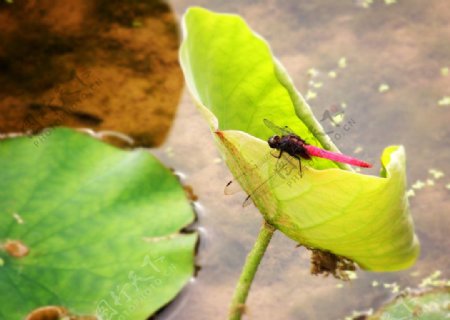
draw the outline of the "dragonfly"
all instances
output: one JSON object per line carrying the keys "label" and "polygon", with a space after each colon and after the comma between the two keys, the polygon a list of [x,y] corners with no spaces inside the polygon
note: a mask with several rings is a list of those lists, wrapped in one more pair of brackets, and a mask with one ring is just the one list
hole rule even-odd
{"label": "dragonfly", "polygon": [[365,168],[370,168],[373,166],[366,162],[353,157],[336,152],[329,151],[309,144],[298,135],[293,132],[286,126],[283,128],[276,125],[268,119],[263,119],[266,126],[276,133],[268,139],[268,143],[271,148],[279,150],[279,154],[276,158],[281,158],[283,153],[287,153],[298,160],[300,165],[300,171],[301,169],[301,159],[310,160],[314,157],[323,158],[337,162]]}
{"label": "dragonfly", "polygon": [[[302,160],[313,160],[314,157],[321,158],[364,168],[372,168],[371,164],[362,160],[336,152],[329,151],[313,145],[309,144],[287,126],[281,127],[267,119],[262,120],[265,125],[275,133],[275,135],[271,136],[267,141],[270,148],[280,151],[277,156],[271,153],[275,158],[279,159],[286,153],[293,158],[297,160],[299,164],[300,176],[302,176]],[[244,207],[250,204],[251,197],[260,189],[275,175],[274,173],[268,180],[264,182],[248,195],[243,204]],[[237,184],[233,179],[225,186],[225,194],[233,194],[237,191],[234,189]]]}

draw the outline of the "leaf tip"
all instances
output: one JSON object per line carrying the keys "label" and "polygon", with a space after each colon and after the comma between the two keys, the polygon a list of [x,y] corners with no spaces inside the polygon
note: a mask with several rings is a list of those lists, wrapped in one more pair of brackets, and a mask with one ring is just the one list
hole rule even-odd
{"label": "leaf tip", "polygon": [[214,131],[214,133],[219,139],[223,140],[224,138],[224,133],[222,131],[218,130],[216,131]]}

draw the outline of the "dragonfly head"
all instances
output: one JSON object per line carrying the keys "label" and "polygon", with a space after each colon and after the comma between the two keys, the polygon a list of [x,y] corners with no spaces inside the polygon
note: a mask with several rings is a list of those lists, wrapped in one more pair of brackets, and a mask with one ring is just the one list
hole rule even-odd
{"label": "dragonfly head", "polygon": [[280,136],[275,135],[273,136],[268,139],[268,143],[271,148],[275,148],[275,149],[279,147],[281,138],[280,137]]}

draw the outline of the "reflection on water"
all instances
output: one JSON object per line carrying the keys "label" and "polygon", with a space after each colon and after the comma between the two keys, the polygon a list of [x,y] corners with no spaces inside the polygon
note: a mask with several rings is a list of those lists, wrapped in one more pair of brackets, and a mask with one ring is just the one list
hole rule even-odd
{"label": "reflection on water", "polygon": [[[358,272],[358,279],[343,284],[332,278],[313,277],[309,275],[309,254],[280,233],[276,234],[261,265],[249,296],[247,314],[249,319],[342,319],[354,311],[377,307],[392,296],[397,287],[416,287],[424,277],[439,269],[443,271],[443,277],[450,277],[448,251],[450,240],[447,236],[450,219],[450,191],[444,186],[450,183],[450,152],[448,148],[450,107],[438,106],[438,100],[450,95],[450,76],[441,75],[441,69],[450,65],[450,10],[450,3],[443,1],[386,1],[363,2],[322,0],[318,1],[242,1],[238,2],[171,0],[179,16],[191,5],[201,5],[215,11],[240,13],[256,31],[265,37],[294,80],[299,90],[307,96],[317,117],[322,118],[327,129],[343,152],[377,163],[383,148],[391,144],[404,144],[407,152],[409,186],[415,185],[415,195],[410,198],[412,212],[422,247],[421,257],[416,266],[403,272],[387,273]],[[195,109],[191,98],[184,94],[171,137],[158,154],[164,161],[186,174],[188,183],[193,186],[202,206],[198,222],[203,229],[198,259],[202,269],[198,276],[180,295],[174,303],[158,315],[158,319],[226,319],[228,305],[246,255],[253,243],[261,222],[261,217],[255,208],[242,208],[241,204],[246,195],[229,197],[223,196],[223,188],[230,177],[228,170],[220,161],[206,124]],[[428,169],[440,170],[446,175],[439,178]],[[353,125],[346,130],[343,125],[350,121]],[[422,180],[425,187],[415,184],[417,180]],[[377,173],[379,165],[371,173]]]}

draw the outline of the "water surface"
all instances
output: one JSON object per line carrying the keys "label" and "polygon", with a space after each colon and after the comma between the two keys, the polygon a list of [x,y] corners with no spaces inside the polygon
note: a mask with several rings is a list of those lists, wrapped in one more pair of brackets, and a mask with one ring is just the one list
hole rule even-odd
{"label": "water surface", "polygon": [[[424,276],[441,269],[444,277],[449,277],[450,261],[448,257],[450,216],[450,190],[444,186],[450,183],[450,126],[450,106],[438,106],[438,101],[450,93],[450,76],[442,76],[440,69],[450,65],[450,1],[402,1],[389,5],[380,0],[364,9],[362,1],[241,1],[237,2],[173,0],[172,4],[179,17],[189,6],[200,5],[215,11],[237,13],[243,16],[250,26],[266,39],[293,79],[298,89],[305,95],[311,89],[310,98],[317,92],[317,97],[309,101],[319,120],[327,110],[333,114],[344,110],[344,120],[354,123],[350,130],[343,131],[324,119],[323,125],[339,134],[331,136],[341,150],[377,164],[370,174],[378,174],[380,154],[385,146],[402,143],[406,149],[409,187],[419,180],[427,184],[410,198],[412,213],[422,248],[420,259],[414,267],[406,271],[390,273],[358,272],[358,279],[344,284],[331,277],[326,278],[309,276],[309,253],[280,233],[276,233],[261,264],[248,299],[247,314],[249,319],[342,319],[356,310],[365,310],[378,306],[393,296],[392,289],[382,285],[396,282],[401,287],[416,287]],[[157,154],[168,164],[186,175],[186,182],[193,186],[199,198],[199,222],[201,240],[197,262],[203,268],[174,303],[158,315],[157,319],[226,319],[228,305],[246,255],[251,248],[262,220],[256,208],[241,208],[245,195],[223,196],[223,188],[231,175],[219,157],[206,124],[195,108],[189,94],[184,92],[170,137]],[[323,83],[323,87],[315,88],[308,73],[311,68],[320,71],[313,81]],[[431,167],[446,173],[444,177],[436,179],[428,171]]]}

